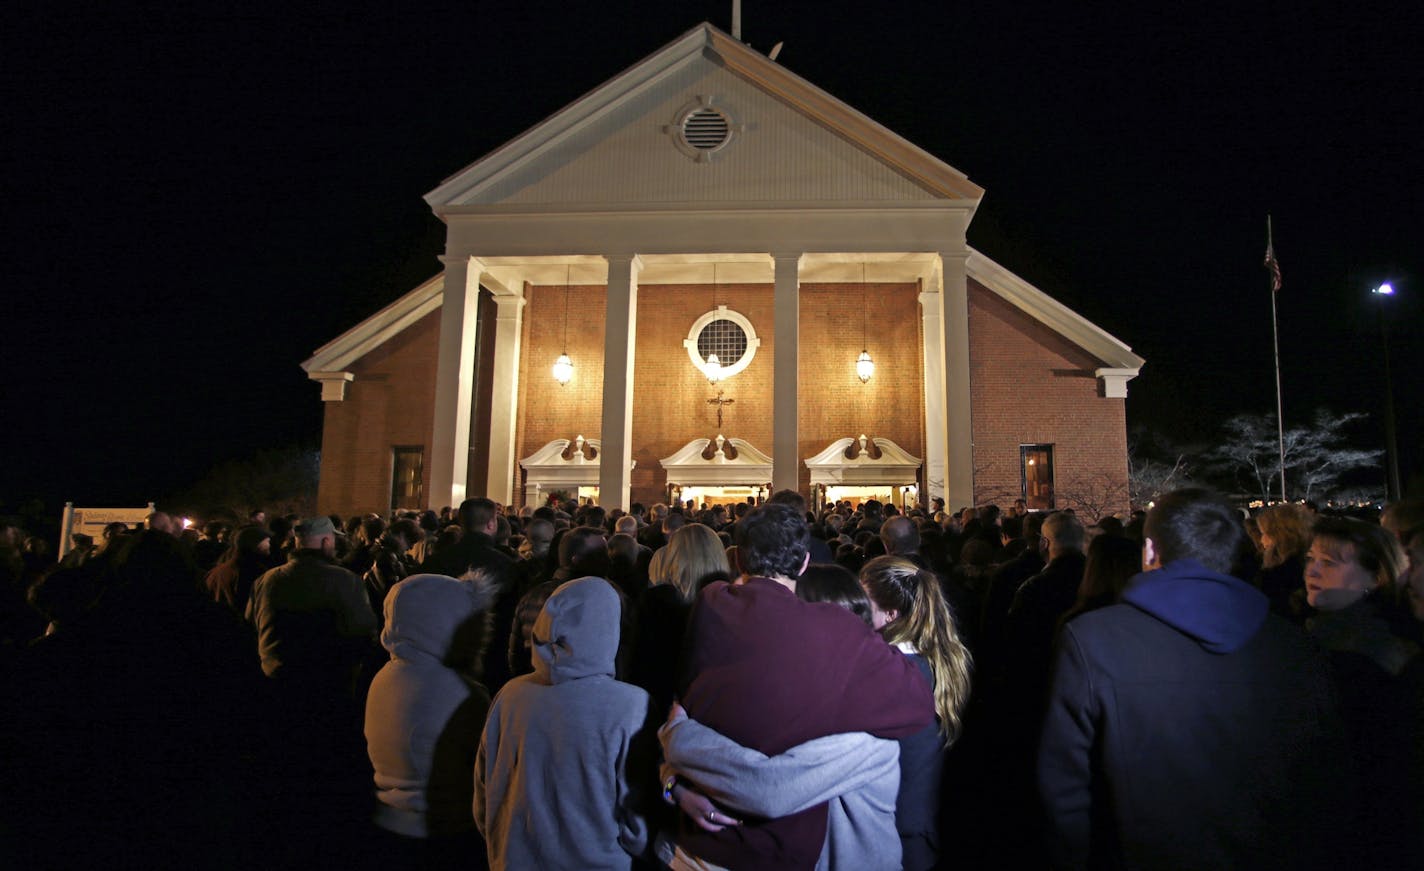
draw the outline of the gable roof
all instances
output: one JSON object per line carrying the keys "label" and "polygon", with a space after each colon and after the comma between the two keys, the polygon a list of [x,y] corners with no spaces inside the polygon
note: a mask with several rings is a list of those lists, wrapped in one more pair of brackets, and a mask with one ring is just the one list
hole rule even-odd
{"label": "gable roof", "polygon": [[1095,324],[985,255],[972,248],[966,262],[966,271],[969,277],[1102,362],[1108,369],[1129,370],[1134,377],[1146,360],[1132,352],[1130,347]]}
{"label": "gable roof", "polygon": [[316,350],[310,358],[300,364],[307,373],[338,372],[347,369],[359,359],[377,348],[441,306],[443,299],[443,272],[427,280],[392,303]]}
{"label": "gable roof", "polygon": [[962,173],[819,88],[705,22],[449,178],[424,197],[437,213],[502,201],[501,187],[522,174],[536,175],[541,161],[559,161],[576,138],[587,135],[593,126],[648,95],[671,86],[675,77],[692,65],[710,63],[792,109],[870,158],[872,163],[890,169],[912,183],[919,195],[934,199],[979,202],[984,192]]}

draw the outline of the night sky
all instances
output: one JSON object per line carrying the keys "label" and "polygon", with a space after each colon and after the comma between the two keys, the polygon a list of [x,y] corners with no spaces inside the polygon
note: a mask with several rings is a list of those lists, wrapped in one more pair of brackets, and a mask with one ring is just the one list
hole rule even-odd
{"label": "night sky", "polygon": [[[729,31],[731,2],[481,3],[25,3],[9,9],[0,44],[6,128],[0,143],[5,213],[1,503],[141,504],[184,488],[216,462],[276,446],[320,442],[320,390],[297,366],[316,348],[439,271],[444,230],[420,197],[450,175],[706,19]],[[969,242],[1123,340],[1149,362],[1130,388],[1127,420],[1184,439],[1207,439],[1230,413],[1273,410],[1270,303],[1262,260],[1269,211],[1286,286],[1278,297],[1287,422],[1320,406],[1371,413],[1359,446],[1382,445],[1381,335],[1370,287],[1392,279],[1392,358],[1406,472],[1419,468],[1424,264],[1424,15],[1417,4],[1141,4],[745,2],[743,39],[761,52],[785,40],[779,62],[954,166],[987,190]]]}

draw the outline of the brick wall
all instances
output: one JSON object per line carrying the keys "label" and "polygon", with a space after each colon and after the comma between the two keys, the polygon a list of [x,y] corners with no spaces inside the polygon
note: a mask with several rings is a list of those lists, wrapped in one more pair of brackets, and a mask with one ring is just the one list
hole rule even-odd
{"label": "brick wall", "polygon": [[[603,286],[570,286],[568,293],[567,330],[565,326],[565,286],[551,286],[526,287],[522,327],[518,415],[515,436],[515,461],[512,477],[514,501],[522,505],[523,475],[518,463],[555,438],[573,439],[579,434],[588,439],[600,439],[604,356],[606,291]],[[561,386],[552,377],[552,367],[559,354],[566,350],[575,366],[569,383]]]}
{"label": "brick wall", "polygon": [[[1053,443],[1058,503],[1085,510],[1126,507],[1126,442],[1124,400],[1102,398],[1092,357],[971,280],[969,297],[971,378],[976,501],[1005,503],[1020,494],[1019,445]],[[924,457],[921,319],[915,285],[802,285],[798,453],[802,461],[837,439],[861,435],[890,438],[914,455]],[[392,445],[425,445],[428,482],[439,315],[438,310],[356,363],[345,402],[326,403],[319,506],[344,514],[388,509]],[[563,285],[526,287],[515,457],[525,458],[555,438],[601,438],[605,292],[602,286],[571,287],[566,344]],[[693,322],[709,309],[713,298],[708,286],[651,285],[640,287],[635,350],[632,499],[649,504],[663,499],[666,476],[659,462],[691,440],[717,435],[714,389],[692,365],[682,343]],[[717,301],[749,318],[762,343],[748,368],[720,385],[730,400],[721,434],[745,439],[769,455],[772,451],[773,291],[766,285],[720,285]],[[560,387],[549,369],[565,347],[575,366],[572,382]],[[863,343],[871,353],[877,368],[869,384],[860,384],[853,365]],[[471,482],[488,461],[475,438]],[[870,296],[867,338],[861,341],[864,296]],[[522,469],[512,475],[516,502],[522,500]],[[800,490],[809,493],[809,471],[799,465]]]}
{"label": "brick wall", "polygon": [[344,515],[389,511],[393,445],[425,446],[424,480],[428,488],[434,400],[434,387],[440,315],[438,309],[359,360],[350,368],[356,378],[348,385],[344,402],[325,402],[318,510]]}
{"label": "brick wall", "polygon": [[1019,445],[1039,443],[1054,444],[1054,478],[1057,507],[1074,507],[1091,523],[1101,512],[1127,509],[1125,400],[1104,398],[1093,371],[1102,364],[1040,323],[971,280],[969,290],[971,392],[976,502],[1006,504],[1021,494]]}
{"label": "brick wall", "polygon": [[[912,455],[924,458],[924,413],[922,327],[917,284],[849,284],[803,285],[800,298],[801,326],[801,351],[799,359],[798,489],[809,495],[811,477],[803,461],[820,452],[836,439],[861,436],[889,438]],[[855,372],[855,361],[863,347],[869,351],[876,366],[871,381],[862,384]]]}
{"label": "brick wall", "polygon": [[[862,288],[857,285],[803,285],[800,291],[801,335],[798,453],[803,461],[838,438],[863,434],[890,438],[912,453],[923,455],[923,405],[917,288],[913,285],[870,285],[869,348],[878,366],[872,382],[862,385],[854,373],[854,361],[861,349]],[[639,288],[635,349],[632,499],[647,504],[664,500],[667,477],[659,462],[692,440],[717,436],[716,407],[707,403],[717,391],[692,364],[682,343],[693,323],[712,306],[712,289],[705,285],[647,285]],[[525,458],[554,438],[600,438],[603,344],[603,288],[575,288],[568,349],[575,366],[575,378],[561,389],[548,373],[562,341],[563,286],[528,289],[521,375],[521,412],[515,454]],[[734,404],[724,407],[722,435],[744,439],[769,455],[772,451],[774,330],[772,285],[719,285],[716,301],[749,318],[761,343],[749,367],[718,385]],[[809,472],[802,465],[798,470],[802,491],[809,491]],[[516,490],[522,493],[522,481],[516,471]]]}

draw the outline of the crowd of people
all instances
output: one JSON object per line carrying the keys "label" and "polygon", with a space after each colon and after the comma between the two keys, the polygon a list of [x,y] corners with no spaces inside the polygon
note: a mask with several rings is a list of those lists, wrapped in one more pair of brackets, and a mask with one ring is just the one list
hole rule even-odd
{"label": "crowd of people", "polygon": [[1072,512],[983,507],[900,511],[875,501],[830,503],[812,512],[799,494],[782,490],[760,504],[632,506],[629,512],[570,502],[515,509],[476,497],[453,509],[348,518],[251,515],[245,524],[188,527],[157,511],[137,530],[116,523],[56,561],[43,543],[0,523],[0,668],[3,672],[1,852],[25,867],[182,867],[844,869],[1023,867],[1424,867],[1424,504],[1396,502],[1375,523],[1285,503],[1247,517],[1207,490],[1181,489],[1145,511],[1086,524]]}

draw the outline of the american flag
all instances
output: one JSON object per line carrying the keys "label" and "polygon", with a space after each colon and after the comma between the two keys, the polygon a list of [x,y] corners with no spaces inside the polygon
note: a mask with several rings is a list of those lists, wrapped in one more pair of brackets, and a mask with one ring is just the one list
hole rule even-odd
{"label": "american flag", "polygon": [[1268,242],[1265,252],[1264,265],[1271,275],[1271,285],[1273,292],[1278,292],[1282,285],[1282,279],[1280,267],[1274,251],[1271,230],[1270,219],[1268,215]]}

